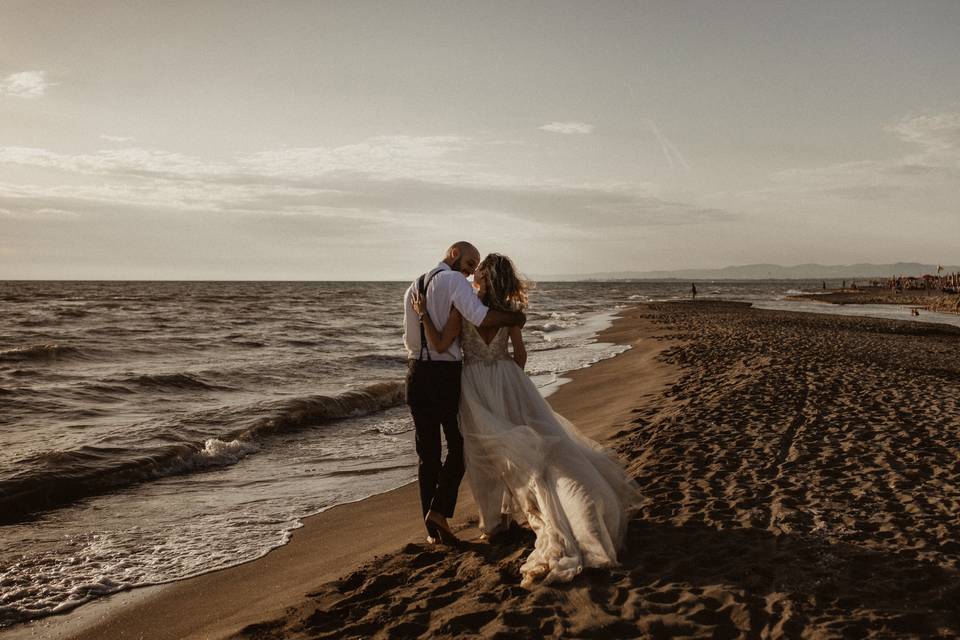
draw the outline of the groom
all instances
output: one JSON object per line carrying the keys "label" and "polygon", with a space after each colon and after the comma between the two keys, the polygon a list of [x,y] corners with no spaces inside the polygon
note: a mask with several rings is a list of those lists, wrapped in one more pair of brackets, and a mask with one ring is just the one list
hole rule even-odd
{"label": "groom", "polygon": [[[416,296],[425,300],[424,310],[441,332],[448,320],[451,307],[456,307],[466,321],[477,326],[522,326],[527,318],[523,313],[491,310],[481,303],[467,278],[473,275],[480,261],[480,253],[471,243],[460,241],[449,247],[442,261],[437,266],[414,281],[404,294],[404,342],[408,356],[407,401],[415,424],[416,448],[419,460],[418,477],[422,510],[430,544],[439,541],[452,545],[459,542],[446,520],[453,516],[460,483],[464,474],[463,442],[458,423],[462,353],[458,338],[444,353],[435,352],[427,341],[421,319],[410,304]],[[447,458],[441,463],[441,429],[447,444]]]}

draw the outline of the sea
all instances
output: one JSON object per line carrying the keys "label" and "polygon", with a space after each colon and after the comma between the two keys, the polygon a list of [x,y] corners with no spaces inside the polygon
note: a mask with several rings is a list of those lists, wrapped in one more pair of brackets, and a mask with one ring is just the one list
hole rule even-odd
{"label": "sea", "polygon": [[[402,298],[407,282],[240,282],[0,281],[0,628],[67,611],[93,599],[130,588],[178,580],[254,559],[287,542],[306,516],[413,482],[417,476],[412,423],[404,402],[405,352],[402,345]],[[614,356],[629,347],[598,341],[598,335],[623,309],[642,302],[690,298],[690,282],[540,282],[533,291],[525,335],[529,352],[527,371],[545,396],[564,382],[564,374]],[[788,301],[787,295],[822,286],[820,280],[698,283],[699,298],[748,301],[760,307],[824,312],[829,305]],[[874,313],[911,320],[907,309],[884,307]]]}

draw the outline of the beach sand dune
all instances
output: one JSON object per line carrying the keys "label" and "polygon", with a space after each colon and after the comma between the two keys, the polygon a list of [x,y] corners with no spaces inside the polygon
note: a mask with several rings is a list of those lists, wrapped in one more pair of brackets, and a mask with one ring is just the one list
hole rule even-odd
{"label": "beach sand dune", "polygon": [[[583,375],[576,397],[557,398],[558,410],[596,419],[582,398],[606,408],[607,441],[628,464],[645,493],[641,515],[632,522],[620,569],[586,572],[571,584],[520,588],[518,568],[533,542],[523,531],[495,546],[471,542],[458,552],[412,543],[315,590],[280,617],[244,628],[238,638],[433,637],[777,638],[956,637],[960,634],[960,367],[960,329],[871,319],[759,311],[734,303],[648,305],[627,315],[616,327],[639,326],[664,341],[658,367],[623,370],[641,363],[622,356]],[[660,391],[636,395],[629,390],[655,371],[667,376]],[[619,405],[626,397],[634,405],[625,415]]]}

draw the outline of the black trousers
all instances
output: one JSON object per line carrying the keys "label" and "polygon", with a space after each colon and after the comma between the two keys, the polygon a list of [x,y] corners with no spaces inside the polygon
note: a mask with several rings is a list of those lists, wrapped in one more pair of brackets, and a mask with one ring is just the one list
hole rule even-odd
{"label": "black trousers", "polygon": [[[449,518],[453,516],[460,484],[464,474],[463,439],[459,429],[458,416],[462,363],[446,361],[412,361],[408,361],[407,387],[407,401],[415,424],[416,448],[419,460],[418,477],[422,510],[424,517],[429,510],[433,510]],[[447,445],[447,457],[441,462],[442,453],[441,430]]]}

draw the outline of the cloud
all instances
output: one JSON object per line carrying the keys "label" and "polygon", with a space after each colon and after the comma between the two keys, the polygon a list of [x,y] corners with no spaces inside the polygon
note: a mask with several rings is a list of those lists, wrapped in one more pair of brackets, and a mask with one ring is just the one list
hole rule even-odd
{"label": "cloud", "polygon": [[0,96],[4,95],[19,98],[38,98],[44,96],[48,86],[50,86],[46,79],[46,71],[24,71],[22,72],[14,73],[0,80]]}
{"label": "cloud", "polygon": [[301,189],[297,192],[265,194],[232,204],[238,209],[300,211],[320,210],[388,212],[404,214],[423,214],[440,217],[497,214],[542,225],[608,231],[613,228],[626,229],[647,226],[671,226],[729,219],[731,214],[716,208],[705,208],[652,196],[629,186],[603,185],[570,185],[539,183],[514,185],[498,184],[464,184],[417,180],[374,180],[358,175],[344,175],[319,182],[317,190]]}
{"label": "cloud", "polygon": [[100,134],[100,138],[107,141],[117,143],[130,142],[135,140],[135,138],[126,136],[120,136],[105,134]]}
{"label": "cloud", "polygon": [[912,201],[911,208],[923,203],[935,204],[960,197],[960,112],[948,112],[932,115],[909,117],[884,129],[917,149],[898,157],[879,160],[864,160],[832,164],[818,167],[780,171],[771,176],[774,185],[770,191],[813,197],[831,197],[887,203],[896,207]]}
{"label": "cloud", "polygon": [[196,157],[178,153],[132,147],[128,148],[103,150],[90,154],[64,154],[44,149],[29,147],[0,147],[0,162],[49,168],[84,174],[107,174],[161,178],[165,175],[182,178],[192,175],[224,174],[233,170],[229,165],[206,161]]}
{"label": "cloud", "polygon": [[[51,220],[74,219],[80,218],[80,214],[75,211],[70,211],[62,209],[39,206],[34,206],[24,207],[22,202],[17,202],[13,208],[9,208],[5,206],[0,206],[0,218],[32,220],[42,220],[46,219]],[[0,202],[8,203],[0,194]]]}
{"label": "cloud", "polygon": [[455,173],[462,170],[462,164],[451,159],[450,155],[472,148],[476,143],[468,138],[456,136],[376,136],[358,143],[333,147],[313,147],[272,150],[239,155],[236,162],[243,168],[262,175],[310,177],[335,172],[356,172],[396,178]]}
{"label": "cloud", "polygon": [[[69,154],[29,147],[0,147],[0,162],[54,170],[49,186],[0,184],[0,204],[29,216],[42,209],[77,211],[86,215],[100,207],[121,207],[179,212],[232,212],[239,215],[306,216],[344,215],[359,220],[384,220],[415,216],[444,220],[453,215],[496,215],[554,230],[561,227],[587,234],[618,228],[629,233],[642,226],[672,226],[730,219],[731,215],[723,210],[662,198],[634,184],[581,184],[553,181],[529,181],[515,175],[489,174],[457,161],[457,154],[480,142],[449,136],[421,137],[395,136],[374,138],[352,145],[270,150],[213,161],[178,153],[138,148],[107,149],[87,154]],[[96,181],[61,180],[61,173],[98,176]]]}
{"label": "cloud", "polygon": [[904,141],[920,145],[925,152],[931,153],[950,152],[954,153],[960,151],[960,112],[950,112],[932,115],[916,116],[904,119],[895,125],[888,127],[888,131],[892,131],[901,137]]}
{"label": "cloud", "polygon": [[[882,255],[910,256],[912,252],[934,253],[956,251],[949,232],[955,227],[957,204],[960,199],[960,147],[954,144],[956,131],[953,125],[960,119],[958,113],[942,113],[937,115],[905,118],[882,129],[905,143],[903,152],[884,158],[865,159],[778,171],[770,175],[767,183],[752,188],[702,195],[698,200],[701,204],[738,212],[748,227],[732,224],[717,230],[718,234],[736,228],[755,245],[755,256],[761,255],[771,246],[781,247],[784,254],[801,263],[819,255],[818,260],[883,261]],[[762,260],[780,259],[771,256]]]}
{"label": "cloud", "polygon": [[553,122],[539,127],[540,130],[563,134],[591,134],[594,130],[594,125],[580,122]]}

